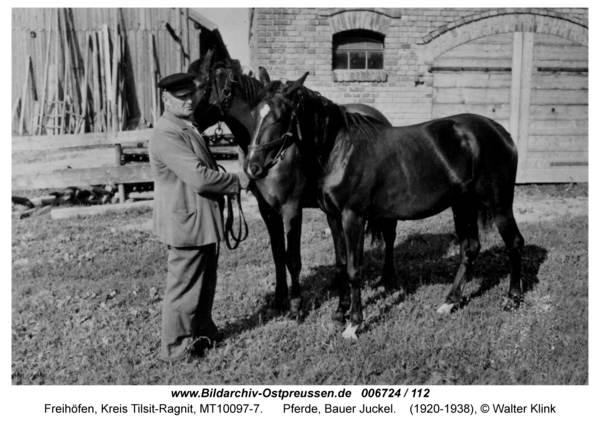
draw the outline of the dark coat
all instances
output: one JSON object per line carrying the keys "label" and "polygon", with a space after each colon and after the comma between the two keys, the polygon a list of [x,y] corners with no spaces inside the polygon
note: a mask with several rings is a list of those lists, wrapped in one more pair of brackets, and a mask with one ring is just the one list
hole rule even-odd
{"label": "dark coat", "polygon": [[221,241],[224,237],[223,228],[223,195],[240,193],[239,180],[235,174],[219,172],[215,161],[202,137],[182,120],[166,110],[157,123],[149,144],[149,154],[155,185],[153,227],[156,234],[162,242],[175,247],[184,247],[201,246]]}

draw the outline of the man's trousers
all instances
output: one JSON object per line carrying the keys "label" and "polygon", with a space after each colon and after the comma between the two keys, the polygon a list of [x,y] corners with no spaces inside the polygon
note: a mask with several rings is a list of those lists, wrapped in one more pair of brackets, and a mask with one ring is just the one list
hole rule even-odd
{"label": "man's trousers", "polygon": [[192,344],[196,347],[212,342],[217,337],[218,331],[212,319],[212,310],[217,280],[217,273],[218,253],[216,244],[210,244],[205,246],[185,248],[169,247],[167,284],[163,304],[162,319],[161,358],[168,361],[177,361],[185,358],[187,354],[191,352]]}

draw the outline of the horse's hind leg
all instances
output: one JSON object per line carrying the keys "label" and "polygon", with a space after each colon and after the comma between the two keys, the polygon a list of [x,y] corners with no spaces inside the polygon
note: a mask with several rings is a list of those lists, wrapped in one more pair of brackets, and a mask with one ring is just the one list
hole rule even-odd
{"label": "horse's hind leg", "polygon": [[479,253],[481,247],[478,234],[478,221],[477,223],[478,212],[477,203],[468,196],[464,196],[461,200],[452,206],[454,217],[456,231],[460,242],[460,265],[451,289],[447,296],[445,303],[436,311],[439,313],[450,313],[453,309],[459,305],[462,297],[463,284],[471,280],[472,276],[472,266]]}
{"label": "horse's hind leg", "polygon": [[347,267],[345,241],[342,228],[335,219],[328,215],[326,215],[331,232],[334,245],[336,264],[335,273],[333,281],[329,284],[329,290],[339,290],[340,285],[347,285]]}
{"label": "horse's hind leg", "polygon": [[356,339],[356,332],[363,319],[361,293],[362,271],[362,267],[364,243],[365,221],[364,217],[357,214],[349,210],[345,210],[342,215],[342,223],[346,245],[348,278],[351,288],[351,293],[350,324],[343,334],[343,338],[349,338]]}
{"label": "horse's hind leg", "polygon": [[506,306],[511,307],[518,306],[522,299],[521,280],[521,273],[522,251],[524,244],[524,239],[519,231],[513,215],[512,204],[506,207],[498,208],[494,211],[494,221],[505,244],[510,261],[511,268],[510,273],[510,286],[508,294],[509,299],[514,304]]}
{"label": "horse's hind leg", "polygon": [[397,220],[383,220],[381,223],[382,232],[385,244],[385,255],[383,268],[380,283],[384,286],[386,290],[391,291],[395,286],[396,269],[394,263],[394,244],[396,236],[396,232]]}

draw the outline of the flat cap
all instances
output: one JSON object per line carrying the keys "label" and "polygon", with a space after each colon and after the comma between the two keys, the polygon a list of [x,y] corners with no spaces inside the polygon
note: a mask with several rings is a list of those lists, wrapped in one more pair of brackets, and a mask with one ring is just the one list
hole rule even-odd
{"label": "flat cap", "polygon": [[175,96],[181,96],[187,94],[196,90],[196,86],[194,82],[194,75],[187,73],[177,73],[168,76],[162,79],[158,82],[157,86],[169,92]]}

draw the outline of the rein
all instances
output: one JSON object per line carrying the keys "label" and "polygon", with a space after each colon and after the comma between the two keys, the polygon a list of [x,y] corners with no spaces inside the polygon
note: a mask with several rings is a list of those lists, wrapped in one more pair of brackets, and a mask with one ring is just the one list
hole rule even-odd
{"label": "rein", "polygon": [[265,169],[269,169],[276,165],[279,161],[284,159],[287,148],[293,144],[293,131],[295,126],[298,135],[298,139],[302,141],[302,136],[300,128],[300,124],[297,117],[298,108],[286,98],[280,94],[276,94],[277,97],[293,109],[289,126],[285,134],[276,140],[258,145],[254,145],[252,144],[248,146],[248,152],[259,151],[272,150],[280,146],[279,150],[275,156],[265,165]]}
{"label": "rein", "polygon": [[[249,233],[247,223],[243,211],[241,201],[241,195],[236,195],[238,212],[238,229],[236,234],[234,230],[234,210],[232,196],[227,196],[227,216],[225,222],[225,241],[229,250],[234,250],[238,247],[239,243],[243,241],[247,238]],[[225,167],[218,165],[219,169],[226,173]]]}

